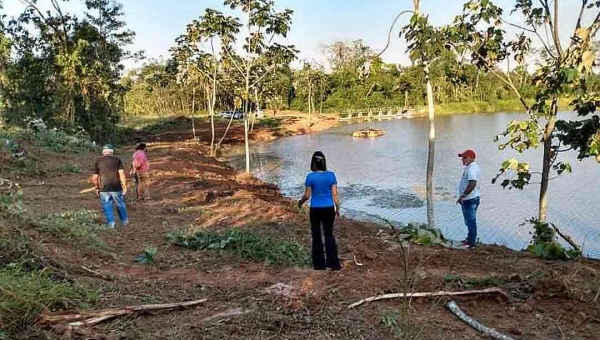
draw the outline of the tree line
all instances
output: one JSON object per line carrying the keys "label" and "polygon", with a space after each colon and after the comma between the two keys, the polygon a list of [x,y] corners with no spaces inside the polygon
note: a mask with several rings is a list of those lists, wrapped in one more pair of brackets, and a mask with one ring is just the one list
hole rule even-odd
{"label": "tree line", "polygon": [[[377,52],[360,39],[350,42],[336,42],[322,47],[327,63],[323,64],[314,61],[283,65],[271,73],[252,96],[252,105],[257,105],[264,109],[327,113],[353,108],[422,106],[426,104],[423,69],[416,65],[401,65],[384,62]],[[151,61],[125,75],[122,83],[127,89],[125,108],[128,115],[165,115],[207,112],[206,94],[200,83],[182,83],[178,81],[177,60],[170,58],[162,61]],[[496,77],[491,71],[479,69],[462,56],[450,50],[445,50],[440,56],[431,62],[430,71],[433,87],[435,104],[472,102],[477,101],[493,103],[500,101],[519,100],[510,86]],[[219,68],[221,82],[216,95],[216,107],[221,110],[240,108],[243,88],[234,69]],[[534,67],[524,60],[521,64],[510,68],[510,72],[499,66],[492,71],[508,75],[525,98],[533,100],[536,88],[533,71]],[[590,85],[594,88],[600,88],[600,76],[595,73],[590,76]],[[541,55],[541,51],[530,51],[528,60],[534,60]]]}

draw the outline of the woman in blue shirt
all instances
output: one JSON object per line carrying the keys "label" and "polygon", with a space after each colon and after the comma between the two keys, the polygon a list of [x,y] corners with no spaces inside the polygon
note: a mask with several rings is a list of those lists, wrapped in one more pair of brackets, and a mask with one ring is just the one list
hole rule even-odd
{"label": "woman in blue shirt", "polygon": [[[335,239],[333,233],[333,227],[336,216],[339,216],[339,201],[337,189],[337,181],[334,173],[327,170],[325,156],[321,151],[317,151],[312,155],[311,166],[311,172],[307,175],[305,183],[305,193],[298,203],[299,208],[310,198],[310,217],[312,237],[312,252],[313,268],[316,270],[338,270],[342,268],[339,261]],[[321,224],[323,227],[323,231],[325,238],[325,255],[323,251],[323,245],[321,235]]]}

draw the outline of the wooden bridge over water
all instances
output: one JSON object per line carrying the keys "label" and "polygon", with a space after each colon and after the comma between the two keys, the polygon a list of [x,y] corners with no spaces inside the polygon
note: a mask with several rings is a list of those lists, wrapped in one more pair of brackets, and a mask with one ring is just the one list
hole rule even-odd
{"label": "wooden bridge over water", "polygon": [[339,121],[352,121],[377,120],[406,119],[426,115],[426,108],[422,106],[416,106],[414,107],[371,108],[357,109],[352,109],[344,110],[339,113]]}

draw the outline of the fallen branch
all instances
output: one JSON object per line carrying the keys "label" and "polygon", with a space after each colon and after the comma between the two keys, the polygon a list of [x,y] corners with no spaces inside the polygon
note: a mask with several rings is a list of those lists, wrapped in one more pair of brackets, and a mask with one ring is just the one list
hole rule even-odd
{"label": "fallen branch", "polygon": [[571,237],[562,233],[554,224],[550,223],[550,224],[557,234],[561,237],[575,250],[580,253],[581,253],[581,250],[579,246],[575,243]]}
{"label": "fallen branch", "polygon": [[88,268],[84,266],[81,266],[80,268],[87,272],[105,280],[110,281],[114,281],[114,279],[103,274],[99,272]]}
{"label": "fallen branch", "polygon": [[451,301],[446,304],[446,308],[450,310],[454,315],[467,324],[478,331],[486,335],[498,340],[514,340],[514,338],[504,335],[496,331],[495,329],[486,327],[470,317],[463,312],[454,301]]}
{"label": "fallen branch", "polygon": [[133,314],[134,312],[144,311],[166,309],[195,306],[203,303],[207,301],[207,299],[178,303],[140,305],[130,306],[119,309],[109,309],[95,312],[66,314],[62,313],[41,313],[38,323],[45,325],[49,325],[67,323],[69,327],[91,326],[116,317]]}
{"label": "fallen branch", "polygon": [[508,299],[508,295],[504,291],[499,288],[494,287],[481,290],[473,290],[457,292],[448,292],[444,291],[432,292],[422,292],[403,294],[405,293],[399,293],[380,295],[371,297],[364,299],[352,304],[347,308],[351,309],[361,305],[365,303],[375,301],[387,299],[402,298],[426,298],[430,297],[451,296],[471,295],[482,294],[499,294]]}
{"label": "fallen branch", "polygon": [[361,262],[357,260],[356,255],[353,255],[353,259],[355,264],[358,266],[363,266],[363,262],[362,264]]}

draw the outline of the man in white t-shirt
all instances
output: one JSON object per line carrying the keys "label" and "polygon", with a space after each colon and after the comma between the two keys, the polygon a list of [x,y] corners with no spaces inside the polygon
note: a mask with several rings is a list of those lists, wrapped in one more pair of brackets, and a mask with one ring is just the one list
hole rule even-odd
{"label": "man in white t-shirt", "polygon": [[480,189],[479,184],[481,169],[479,165],[475,161],[476,155],[474,151],[469,149],[457,155],[462,158],[462,163],[465,167],[464,171],[461,178],[458,189],[458,195],[459,197],[457,203],[461,205],[464,221],[468,229],[468,237],[462,242],[467,248],[472,249],[475,247],[477,238],[477,228],[476,215],[478,207],[480,203]]}

